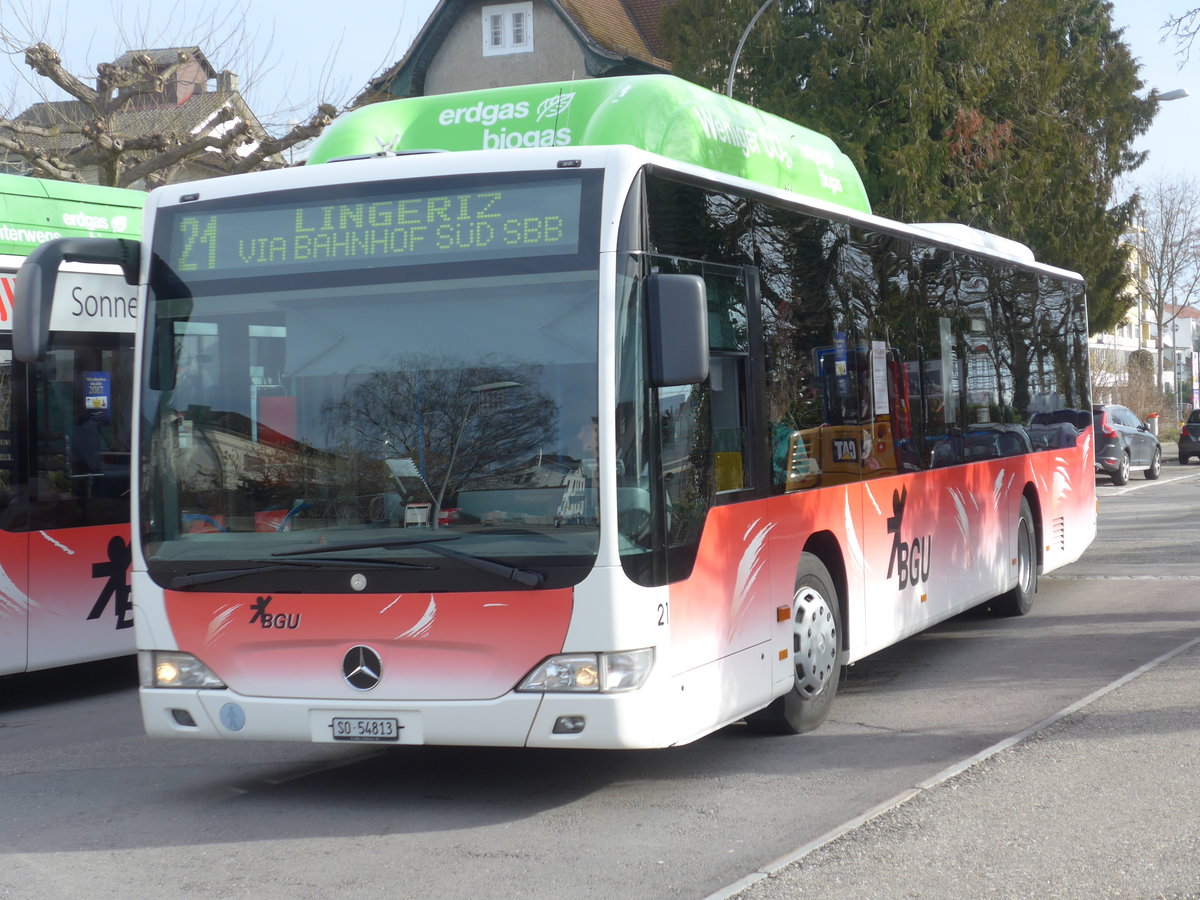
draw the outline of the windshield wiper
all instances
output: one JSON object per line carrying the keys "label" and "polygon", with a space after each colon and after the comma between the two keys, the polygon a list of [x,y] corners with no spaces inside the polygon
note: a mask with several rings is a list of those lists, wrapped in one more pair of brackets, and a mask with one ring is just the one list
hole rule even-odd
{"label": "windshield wiper", "polygon": [[446,547],[431,545],[429,549],[441,555],[461,561],[468,565],[488,573],[493,574],[525,587],[540,588],[546,578],[540,573],[532,570],[522,569],[511,565],[465,553]]}
{"label": "windshield wiper", "polygon": [[392,537],[350,542],[332,542],[320,543],[294,550],[280,551],[270,554],[272,558],[280,557],[303,556],[346,550],[373,549],[383,549],[428,543],[460,540],[462,536],[455,534],[436,534],[408,537]]}
{"label": "windshield wiper", "polygon": [[456,534],[445,534],[403,538],[399,537],[385,538],[357,542],[327,543],[295,550],[281,551],[270,555],[274,557],[303,556],[321,553],[348,550],[404,547],[423,544],[431,551],[526,587],[540,588],[545,579],[541,573],[512,566],[508,564],[439,546],[442,542],[458,540],[462,537]]}
{"label": "windshield wiper", "polygon": [[285,561],[265,560],[248,560],[262,564],[253,567],[245,568],[216,570],[188,575],[175,576],[171,581],[171,589],[182,590],[198,585],[209,584],[254,574],[298,568],[352,568],[359,569],[372,566],[418,570],[436,570],[437,566],[431,566],[392,560],[378,559],[363,560],[359,559],[298,559]]}

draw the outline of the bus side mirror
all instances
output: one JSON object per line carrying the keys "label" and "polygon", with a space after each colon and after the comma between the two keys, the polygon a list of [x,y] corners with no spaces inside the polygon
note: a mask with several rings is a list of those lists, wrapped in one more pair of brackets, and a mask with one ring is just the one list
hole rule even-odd
{"label": "bus side mirror", "polygon": [[709,357],[706,290],[704,282],[699,276],[678,274],[652,274],[646,280],[646,294],[650,351],[650,384],[655,388],[703,383],[709,376]]}
{"label": "bus side mirror", "polygon": [[30,253],[18,270],[13,299],[13,354],[19,361],[32,364],[43,358],[48,348],[50,324],[59,267],[65,261],[119,265],[128,284],[137,285],[141,243],[134,240],[115,238],[59,238],[41,244]]}

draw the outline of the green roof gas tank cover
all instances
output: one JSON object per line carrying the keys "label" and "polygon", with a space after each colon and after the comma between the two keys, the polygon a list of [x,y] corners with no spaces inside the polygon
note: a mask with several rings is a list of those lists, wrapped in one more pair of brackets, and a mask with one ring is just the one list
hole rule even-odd
{"label": "green roof gas tank cover", "polygon": [[42,242],[64,237],[112,237],[139,238],[141,230],[142,208],[147,195],[140,191],[45,180],[24,176],[0,174],[0,254],[26,255]]}
{"label": "green roof gas tank cover", "polygon": [[864,212],[871,211],[865,190],[854,166],[828,137],[670,75],[645,75],[535,84],[396,100],[365,106],[336,119],[316,142],[308,160],[309,164],[386,151],[512,149],[516,148],[630,145],[678,160]]}

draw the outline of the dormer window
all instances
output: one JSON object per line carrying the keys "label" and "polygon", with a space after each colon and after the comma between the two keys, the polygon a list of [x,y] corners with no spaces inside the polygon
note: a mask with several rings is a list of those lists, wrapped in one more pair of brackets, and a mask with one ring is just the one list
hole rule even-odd
{"label": "dormer window", "polygon": [[497,5],[486,5],[482,7],[483,21],[483,52],[484,56],[529,52],[533,51],[532,18],[532,1]]}

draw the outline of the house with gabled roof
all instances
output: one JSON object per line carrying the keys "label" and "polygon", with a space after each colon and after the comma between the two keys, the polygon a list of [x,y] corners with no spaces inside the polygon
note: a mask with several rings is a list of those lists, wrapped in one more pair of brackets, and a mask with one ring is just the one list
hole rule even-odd
{"label": "house with gabled roof", "polygon": [[[258,142],[269,136],[239,92],[237,75],[215,69],[198,46],[132,50],[107,65],[116,70],[147,71],[151,77],[114,77],[113,82],[120,85],[109,99],[112,110],[105,117],[104,128],[111,137],[128,142],[158,136],[165,138],[162,149],[147,150],[147,154],[165,153],[208,136],[218,137],[244,121],[253,142],[240,144],[234,152],[240,156],[254,152]],[[94,144],[80,132],[96,118],[94,112],[80,100],[37,102],[14,118],[17,122],[37,126],[47,133],[22,137],[27,143],[78,168],[90,180],[95,180],[97,156]],[[168,171],[155,173],[150,184],[139,181],[128,187],[147,187],[168,181],[180,181],[226,174],[233,170],[233,159],[214,149],[186,159]],[[21,172],[24,166],[18,154],[9,153],[3,163],[7,171]],[[155,90],[144,89],[151,82]],[[273,162],[284,165],[281,157]]]}
{"label": "house with gabled roof", "polygon": [[511,3],[488,0],[440,0],[403,59],[373,80],[355,101],[355,105],[390,99],[523,84],[608,76],[670,72],[659,29],[662,13],[673,0],[517,0]]}

